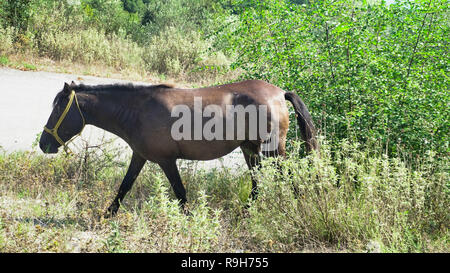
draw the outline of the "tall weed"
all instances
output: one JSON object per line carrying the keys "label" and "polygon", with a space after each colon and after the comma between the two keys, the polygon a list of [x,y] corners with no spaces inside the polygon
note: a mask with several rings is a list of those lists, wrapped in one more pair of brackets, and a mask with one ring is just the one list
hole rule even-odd
{"label": "tall weed", "polygon": [[[374,156],[373,151],[361,149],[356,145],[343,140],[341,149],[332,154],[328,145],[322,145],[321,156],[313,155],[303,159],[293,155],[285,161],[280,162],[283,172],[279,172],[270,159],[264,162],[257,179],[261,182],[260,198],[251,207],[248,222],[256,240],[264,242],[269,250],[281,250],[324,242],[335,247],[364,250],[369,243],[377,242],[383,251],[406,252],[424,252],[435,247],[426,239],[442,232],[447,233],[450,222],[449,213],[442,208],[450,206],[449,177],[444,165],[440,162],[433,173],[426,173],[408,168],[403,162],[396,158],[390,158],[384,155]],[[274,249],[273,242],[281,242]],[[294,192],[295,187],[298,191],[298,195]],[[423,163],[422,168],[428,165]]]}

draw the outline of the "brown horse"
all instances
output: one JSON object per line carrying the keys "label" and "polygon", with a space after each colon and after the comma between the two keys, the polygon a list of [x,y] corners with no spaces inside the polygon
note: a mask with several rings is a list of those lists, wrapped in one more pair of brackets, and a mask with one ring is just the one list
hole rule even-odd
{"label": "brown horse", "polygon": [[[131,162],[114,201],[108,209],[108,215],[115,215],[125,195],[131,188],[136,178],[147,160],[157,163],[165,173],[182,207],[186,201],[186,193],[179,174],[176,163],[176,159],[205,160],[215,159],[230,153],[239,146],[242,150],[248,167],[252,169],[259,164],[261,150],[261,146],[269,141],[267,135],[277,126],[275,148],[262,151],[267,156],[285,156],[285,148],[286,136],[289,125],[289,115],[285,101],[289,100],[293,104],[302,136],[308,151],[317,149],[314,126],[306,106],[295,93],[285,91],[275,86],[260,80],[250,80],[236,83],[197,89],[180,89],[165,85],[142,86],[124,85],[108,85],[90,86],[65,83],[62,91],[58,93],[53,102],[53,109],[40,139],[40,147],[44,153],[57,153],[60,146],[65,145],[67,141],[81,132],[85,124],[90,124],[111,132],[125,140],[133,151]],[[215,138],[200,136],[195,132],[182,132],[184,137],[174,136],[174,132],[179,132],[186,129],[199,128],[198,121],[202,124],[216,118],[215,128],[222,124],[231,124],[230,128],[234,129],[231,134],[215,129]],[[227,115],[228,106],[243,106],[244,110],[253,109],[247,106],[255,106],[266,111],[256,112],[258,116],[256,120],[268,123],[266,134],[259,132],[252,134],[251,130],[262,128],[260,123],[255,127],[248,110],[243,120],[236,117],[240,114]],[[174,117],[174,109],[181,105],[179,109],[192,111],[193,116],[186,115],[187,123],[174,129],[176,123],[180,124],[179,111]],[[252,178],[252,197],[256,199],[257,191],[256,180]],[[208,115],[198,115],[198,110],[207,112],[208,106],[214,106]]]}

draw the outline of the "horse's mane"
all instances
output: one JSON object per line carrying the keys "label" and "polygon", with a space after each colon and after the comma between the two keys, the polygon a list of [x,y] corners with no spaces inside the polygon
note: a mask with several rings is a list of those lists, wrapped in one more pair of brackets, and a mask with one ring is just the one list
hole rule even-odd
{"label": "horse's mane", "polygon": [[[88,85],[82,84],[76,85],[74,84],[70,85],[70,90],[74,90],[75,93],[82,92],[89,93],[112,92],[116,93],[121,92],[136,92],[152,90],[169,88],[173,88],[175,85],[168,84],[146,85],[135,85],[131,83],[126,84],[114,84],[92,85]],[[53,107],[63,98],[69,95],[62,90],[56,96],[53,102]]]}

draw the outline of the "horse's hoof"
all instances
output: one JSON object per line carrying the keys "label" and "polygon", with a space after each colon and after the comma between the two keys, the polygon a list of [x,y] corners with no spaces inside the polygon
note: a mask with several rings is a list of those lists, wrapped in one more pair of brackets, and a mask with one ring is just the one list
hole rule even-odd
{"label": "horse's hoof", "polygon": [[113,207],[109,207],[106,212],[105,212],[103,216],[104,216],[105,219],[108,219],[116,216],[118,209],[118,208]]}
{"label": "horse's hoof", "polygon": [[180,204],[181,213],[182,211],[184,215],[187,216],[192,216],[192,212],[191,214],[189,210],[187,207],[185,202],[184,202]]}
{"label": "horse's hoof", "polygon": [[181,210],[185,216],[192,216],[192,214],[188,208],[187,208],[183,205],[181,208]]}
{"label": "horse's hoof", "polygon": [[240,213],[240,215],[244,218],[248,218],[250,215],[249,208],[250,210],[251,204],[252,203],[248,203],[244,204],[242,209]]}
{"label": "horse's hoof", "polygon": [[115,216],[115,214],[114,216],[111,212],[107,211],[103,214],[103,218],[105,219],[109,219]]}

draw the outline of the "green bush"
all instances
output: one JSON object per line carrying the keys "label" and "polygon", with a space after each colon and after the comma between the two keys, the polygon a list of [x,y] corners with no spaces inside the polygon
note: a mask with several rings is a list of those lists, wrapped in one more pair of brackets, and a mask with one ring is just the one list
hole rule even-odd
{"label": "green bush", "polygon": [[215,25],[214,18],[224,12],[220,4],[221,1],[213,0],[169,0],[159,1],[149,1],[146,12],[143,18],[143,24],[147,27],[147,32],[151,35],[155,35],[164,31],[168,28],[175,28],[183,32],[190,31],[204,32],[208,33],[214,29],[210,27]]}
{"label": "green bush", "polygon": [[12,26],[16,28],[20,32],[25,32],[27,29],[30,17],[33,12],[32,8],[32,4],[33,0],[5,0],[0,3],[0,14],[3,16],[0,16],[0,26]]}
{"label": "green bush", "polygon": [[388,6],[384,1],[373,2],[337,1],[311,1],[304,5],[295,5],[287,1],[266,0],[262,1],[237,1],[246,6],[239,11],[239,24],[235,31],[227,34],[233,49],[239,54],[233,66],[243,69],[245,78],[265,79],[287,90],[296,91],[308,106],[318,127],[330,140],[337,141],[343,138],[354,138],[363,143],[374,141],[380,142],[392,154],[408,153],[419,155],[430,148],[444,154],[449,153],[449,99],[448,78],[445,74],[448,69],[448,1],[398,1]]}
{"label": "green bush", "polygon": [[87,25],[91,27],[104,30],[108,34],[114,34],[124,33],[131,36],[136,40],[138,39],[141,34],[141,26],[138,14],[128,12],[124,10],[122,1],[118,0],[83,0],[81,6],[84,16],[84,20]]}

